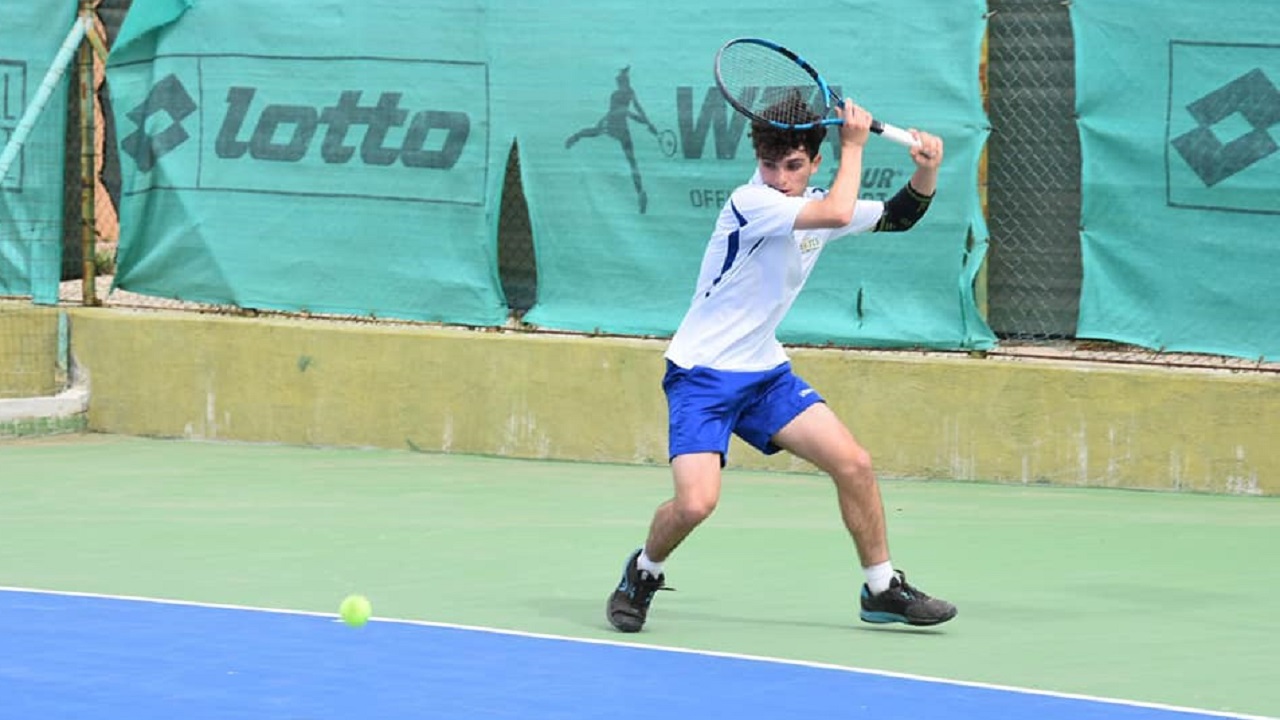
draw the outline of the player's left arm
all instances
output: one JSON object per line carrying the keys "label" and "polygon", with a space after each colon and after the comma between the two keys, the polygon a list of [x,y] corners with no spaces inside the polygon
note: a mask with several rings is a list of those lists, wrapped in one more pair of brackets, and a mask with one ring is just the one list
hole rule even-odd
{"label": "player's left arm", "polygon": [[926,213],[936,192],[938,171],[943,155],[943,143],[941,139],[931,134],[913,129],[909,131],[920,140],[920,145],[909,150],[916,169],[908,183],[897,193],[885,203],[881,216],[874,228],[875,232],[896,232],[908,230],[916,224]]}

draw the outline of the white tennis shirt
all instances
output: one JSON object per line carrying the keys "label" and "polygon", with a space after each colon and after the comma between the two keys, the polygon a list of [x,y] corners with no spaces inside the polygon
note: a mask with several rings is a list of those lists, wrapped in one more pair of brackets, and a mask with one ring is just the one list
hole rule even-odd
{"label": "white tennis shirt", "polygon": [[666,350],[666,358],[684,368],[701,366],[730,371],[761,371],[773,368],[789,360],[775,333],[812,271],[825,244],[837,237],[871,230],[882,215],[883,202],[858,199],[851,224],[839,228],[793,231],[796,217],[804,203],[824,197],[827,191],[810,186],[801,197],[790,197],[762,183],[757,172],[751,182],[736,189],[721,210],[703,258],[693,301]]}

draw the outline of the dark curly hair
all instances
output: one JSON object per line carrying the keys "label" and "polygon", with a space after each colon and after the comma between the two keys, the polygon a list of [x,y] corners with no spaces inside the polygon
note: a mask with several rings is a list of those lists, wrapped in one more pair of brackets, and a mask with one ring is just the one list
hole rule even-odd
{"label": "dark curly hair", "polygon": [[[758,158],[768,160],[778,160],[800,147],[804,149],[810,159],[816,157],[827,134],[827,126],[820,125],[804,130],[781,129],[762,121],[754,121],[751,128],[752,145]],[[811,122],[819,119],[803,100],[799,92],[792,92],[788,96],[765,109],[761,114],[764,118],[794,123]]]}

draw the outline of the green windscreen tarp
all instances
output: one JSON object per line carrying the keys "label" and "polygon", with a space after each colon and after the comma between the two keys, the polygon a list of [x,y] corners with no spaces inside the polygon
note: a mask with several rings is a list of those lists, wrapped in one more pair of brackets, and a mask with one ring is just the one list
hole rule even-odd
{"label": "green windscreen tarp", "polygon": [[1076,46],[1079,121],[1082,159],[1082,223],[1083,281],[1078,336],[1132,343],[1155,349],[1212,353],[1273,360],[1280,358],[1280,127],[1280,3],[1234,0],[1173,4],[1159,0],[1075,0],[1071,7]]}
{"label": "green windscreen tarp", "polygon": [[109,77],[120,142],[123,183],[117,287],[155,295],[260,308],[496,325],[507,313],[498,284],[489,197],[492,191],[488,46],[481,2],[339,2],[135,0],[110,59]]}
{"label": "green windscreen tarp", "polygon": [[[0,183],[0,295],[29,296],[39,303],[57,303],[61,274],[66,120],[68,84],[75,75],[74,64],[47,93],[48,100],[40,114],[30,116],[29,133]],[[0,0],[0,151],[13,139],[29,108],[33,107],[47,74],[76,17],[76,3],[63,0]]]}

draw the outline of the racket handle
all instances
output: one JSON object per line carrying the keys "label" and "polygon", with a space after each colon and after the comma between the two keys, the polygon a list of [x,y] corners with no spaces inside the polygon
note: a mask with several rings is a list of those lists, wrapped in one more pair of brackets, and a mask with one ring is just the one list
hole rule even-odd
{"label": "racket handle", "polygon": [[920,144],[916,138],[909,132],[905,130],[889,124],[883,123],[878,120],[873,120],[870,129],[874,133],[878,134],[887,139],[907,147],[916,147]]}

